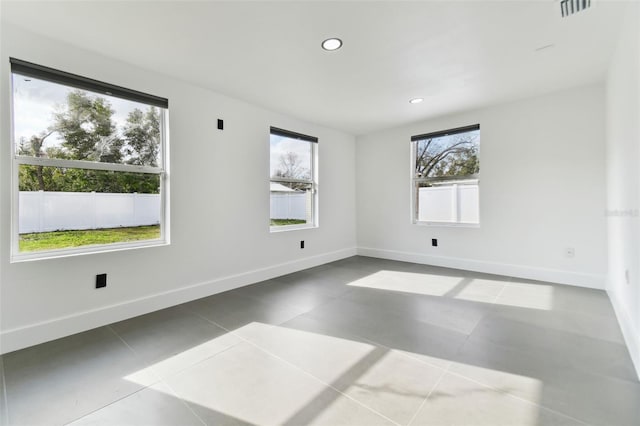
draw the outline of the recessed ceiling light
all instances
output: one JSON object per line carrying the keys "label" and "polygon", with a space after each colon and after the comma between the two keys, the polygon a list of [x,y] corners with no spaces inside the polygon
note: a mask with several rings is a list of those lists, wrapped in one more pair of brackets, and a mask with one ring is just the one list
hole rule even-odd
{"label": "recessed ceiling light", "polygon": [[424,99],[422,98],[412,98],[414,99],[410,99],[409,102],[411,104],[417,104],[423,102]]}
{"label": "recessed ceiling light", "polygon": [[338,49],[342,46],[342,42],[340,39],[336,38],[331,38],[324,40],[322,43],[322,48],[328,51],[333,51]]}

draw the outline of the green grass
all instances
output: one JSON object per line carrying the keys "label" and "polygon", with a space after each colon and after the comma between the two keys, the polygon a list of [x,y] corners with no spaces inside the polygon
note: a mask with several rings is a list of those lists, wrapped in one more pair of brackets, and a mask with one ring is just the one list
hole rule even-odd
{"label": "green grass", "polygon": [[271,221],[270,225],[273,226],[282,226],[287,225],[302,224],[306,223],[306,220],[292,219],[271,219]]}
{"label": "green grass", "polygon": [[71,248],[89,245],[94,245],[136,241],[143,240],[156,239],[160,237],[160,229],[159,225],[150,226],[111,228],[93,230],[61,231],[37,233],[20,234],[19,248],[21,252],[27,252]]}

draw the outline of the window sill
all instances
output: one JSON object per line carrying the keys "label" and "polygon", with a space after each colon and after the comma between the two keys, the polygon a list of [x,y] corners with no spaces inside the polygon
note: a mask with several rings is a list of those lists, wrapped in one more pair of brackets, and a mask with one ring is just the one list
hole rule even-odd
{"label": "window sill", "polygon": [[448,222],[434,222],[418,221],[414,221],[413,224],[418,226],[435,227],[443,227],[466,228],[480,228],[480,223],[470,223]]}
{"label": "window sill", "polygon": [[277,233],[291,231],[310,229],[318,228],[318,226],[316,225],[311,225],[306,224],[302,225],[292,225],[274,226],[270,227],[270,233]]}
{"label": "window sill", "polygon": [[159,240],[149,240],[141,242],[123,243],[117,243],[100,245],[86,246],[74,248],[32,252],[20,253],[12,255],[10,263],[16,263],[41,260],[45,260],[95,254],[151,247],[155,247],[166,246],[170,244],[168,241],[157,239]]}

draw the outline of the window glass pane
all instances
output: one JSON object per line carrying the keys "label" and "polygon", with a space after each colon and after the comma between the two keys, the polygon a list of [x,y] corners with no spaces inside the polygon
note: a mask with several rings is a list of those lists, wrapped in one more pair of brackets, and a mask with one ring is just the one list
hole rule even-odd
{"label": "window glass pane", "polygon": [[111,96],[100,94],[14,73],[12,74],[15,148],[17,155],[76,160],[161,167],[161,128],[162,112],[160,108]]}
{"label": "window glass pane", "polygon": [[478,180],[466,180],[435,182],[416,182],[415,189],[415,193],[417,212],[417,220],[427,222],[462,223],[476,224],[479,223],[479,189]]}
{"label": "window glass pane", "polygon": [[160,228],[161,212],[160,175],[137,173],[26,165],[19,165],[19,195],[18,199],[19,251],[24,252],[72,248],[82,246],[159,239],[161,235]]}
{"label": "window glass pane", "polygon": [[131,193],[136,192],[141,193],[160,194],[160,175],[129,172],[121,172],[45,166],[25,165],[19,165],[19,191],[71,192]]}
{"label": "window glass pane", "polygon": [[272,134],[270,136],[270,174],[271,178],[282,178],[295,179],[312,180],[312,155],[313,143]]}
{"label": "window glass pane", "polygon": [[270,209],[271,227],[280,226],[309,224],[313,224],[313,197],[312,184],[308,183],[271,182],[270,187]]}
{"label": "window glass pane", "polygon": [[413,183],[414,217],[417,222],[464,224],[479,224],[479,155],[480,133],[479,124],[412,137],[415,158]]}
{"label": "window glass pane", "polygon": [[472,130],[472,131],[416,141],[416,153],[415,178],[451,177],[473,175],[479,173],[479,161],[478,157],[480,138],[480,130]]}

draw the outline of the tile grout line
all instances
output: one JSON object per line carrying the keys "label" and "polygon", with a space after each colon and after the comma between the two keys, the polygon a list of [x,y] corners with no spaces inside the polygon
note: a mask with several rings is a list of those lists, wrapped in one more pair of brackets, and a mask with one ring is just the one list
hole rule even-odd
{"label": "tile grout line", "polygon": [[[446,368],[426,361],[420,358],[409,355],[410,352],[404,351],[398,351],[399,354],[410,359],[439,370],[447,370],[450,365],[451,365],[452,361],[448,360]],[[353,338],[361,340],[380,347],[390,351],[397,351],[395,349],[383,344],[365,337],[353,333],[349,333]],[[342,300],[342,295],[355,291],[355,289],[351,289],[343,294],[330,300],[324,302],[307,312],[302,313],[284,322],[288,322],[307,314],[318,307],[329,303],[338,299]],[[436,327],[441,327],[436,324],[426,322],[424,323]],[[216,325],[226,330],[226,329],[219,324],[212,322]],[[209,320],[201,316],[205,320],[209,321]],[[349,299],[344,299],[344,300],[349,301]]]}
{"label": "tile grout line", "polygon": [[[452,363],[449,359],[446,368],[426,361],[420,358],[411,356],[405,351],[398,351],[399,354],[410,359],[436,369],[446,371]],[[307,314],[321,306],[336,300],[343,300],[350,301],[350,299],[343,299],[343,296],[357,290],[352,288],[340,295],[332,298],[322,303],[308,311],[297,315],[285,322],[288,322]],[[349,333],[355,338],[383,348],[389,351],[395,351],[395,349],[370,339],[357,334]],[[439,325],[428,322],[424,322],[425,324],[442,328]],[[224,329],[220,324],[213,322],[216,325]],[[209,320],[201,316],[205,320],[209,321]]]}
{"label": "tile grout line", "polygon": [[[502,284],[502,287],[498,293],[494,298],[491,303],[492,307],[492,309],[495,309],[495,305],[496,305],[498,300],[506,288],[508,284]],[[470,331],[467,336],[467,339],[465,339],[465,344],[469,339],[484,317],[484,314],[482,319],[481,317],[478,321]]]}
{"label": "tile grout line", "polygon": [[219,351],[214,354],[203,359],[180,370],[175,372],[169,376],[160,379],[159,382],[161,381],[163,383],[171,390],[176,398],[180,400],[195,417],[206,426],[207,424],[193,409],[180,395],[165,379],[169,377],[172,377],[189,369],[195,366],[203,363],[231,349],[237,345],[237,343]]}
{"label": "tile grout line", "polygon": [[[150,387],[149,384],[145,386],[141,385],[140,389],[116,399],[110,402],[103,406],[90,411],[75,418],[63,424],[68,425],[79,420],[99,411],[108,407],[129,397],[134,395]],[[133,354],[137,356],[137,354],[111,327],[110,325],[104,326],[113,333]]]}
{"label": "tile grout line", "polygon": [[[112,404],[144,390],[148,389],[152,386],[161,382],[165,384],[173,393],[173,396],[177,398],[202,424],[206,426],[208,424],[202,420],[194,410],[187,404],[185,400],[181,398],[178,394],[161,375],[156,372],[152,365],[151,370],[154,374],[158,376],[158,380],[153,382],[153,383],[143,387],[137,391],[131,394],[117,400],[99,409],[92,412],[98,411]],[[122,336],[109,325],[106,327],[123,343],[124,343],[127,348],[136,356],[140,356],[136,350],[132,348]],[[186,368],[189,368],[200,363],[198,363],[191,365]],[[219,354],[221,352],[217,352],[214,356]],[[224,350],[229,349],[228,347]],[[209,357],[205,359],[212,358]],[[184,371],[183,369],[179,371]],[[202,362],[206,360],[202,360]]]}
{"label": "tile grout line", "polygon": [[[288,322],[308,314],[312,311],[321,306],[337,300],[345,300],[349,302],[351,299],[343,299],[343,296],[356,290],[353,288],[348,291],[336,297],[334,297],[322,303],[308,311],[297,315],[284,322]],[[447,366],[443,367],[426,361],[420,358],[411,356],[403,351],[397,352],[403,356],[419,362],[430,367],[440,370],[446,370],[451,365],[451,361],[448,361]],[[395,351],[395,349],[373,340],[353,333],[348,333],[355,338],[383,348],[389,351]],[[436,327],[443,328],[436,324],[428,322],[424,322],[425,324]],[[223,326],[212,321],[210,322],[226,330]],[[195,314],[208,321],[208,319],[198,314]]]}
{"label": "tile grout line", "polygon": [[[500,297],[506,288],[508,284],[506,283],[501,285],[503,286],[502,287],[491,303],[492,305],[496,305],[497,302]],[[507,281],[510,282],[512,281]]]}
{"label": "tile grout line", "polygon": [[[449,371],[449,367],[453,364],[451,363],[447,369],[449,374],[456,376],[493,390],[530,405],[537,407],[555,414],[578,422],[584,425],[590,425],[588,423],[563,413],[526,399],[513,394],[509,392],[503,391],[492,386],[479,381],[475,379],[453,371]],[[505,283],[494,299],[491,303],[495,305],[502,294],[509,284]],[[465,345],[471,335],[479,325],[480,321],[477,323],[470,332],[465,341]],[[509,277],[508,283],[512,281],[513,277]]]}
{"label": "tile grout line", "polygon": [[502,394],[506,396],[520,401],[528,405],[536,407],[560,416],[577,422],[586,426],[591,424],[564,413],[555,410],[505,391],[503,391],[485,383],[479,381],[475,379],[450,370],[451,365],[450,363],[446,370],[442,372],[440,377],[414,415],[414,416],[407,426],[410,426],[435,389],[439,384],[446,374],[449,374],[477,384],[486,388]]}
{"label": "tile grout line", "polygon": [[[457,350],[456,354],[468,343],[471,336],[487,314],[488,313],[483,313],[482,317],[475,323],[473,327],[466,336],[464,341]],[[497,301],[505,289],[508,284],[502,284],[502,288],[500,290],[494,298],[490,303],[492,305],[491,309],[494,309]],[[453,363],[450,359],[449,367]]]}
{"label": "tile grout line", "polygon": [[110,324],[105,327],[110,330],[114,336],[118,338],[134,355],[139,356],[139,355],[118,333],[114,330]]}
{"label": "tile grout line", "polygon": [[291,321],[309,313],[320,307],[330,303],[334,302],[339,299],[339,295],[338,297],[332,297],[334,296],[330,297],[326,300],[311,308],[310,309],[300,313],[291,318],[284,322],[286,322]]}
{"label": "tile grout line", "polygon": [[584,425],[589,425],[591,424],[584,421],[558,411],[516,395],[511,393],[507,391],[504,391],[487,384],[470,377],[468,377],[463,374],[452,371],[447,371],[447,373],[460,378],[470,381],[486,388],[520,401],[532,406],[543,409],[544,410],[553,413],[562,417],[570,419]]}
{"label": "tile grout line", "polygon": [[173,396],[179,400],[194,416],[197,419],[205,426],[207,426],[207,424],[193,409],[176,391],[169,383],[163,380],[162,381],[173,394]]}
{"label": "tile grout line", "polygon": [[[176,371],[170,376],[173,376],[186,370],[187,369],[199,364],[222,353],[236,345],[234,344],[215,353],[202,359],[201,360],[182,369]],[[111,330],[136,356],[140,356],[132,347],[128,345],[126,341],[113,329]],[[158,380],[152,384],[154,384],[164,380],[155,370],[152,365],[150,367],[154,373],[158,375]],[[199,318],[204,319],[210,323],[212,322],[202,317]],[[198,315],[194,313],[194,315],[200,316]],[[225,328],[224,330],[228,332]],[[223,328],[219,326],[219,324],[218,327]],[[110,328],[110,326],[106,326]],[[151,387],[150,386],[145,387]]]}
{"label": "tile grout line", "polygon": [[426,404],[428,400],[437,387],[441,382],[444,377],[447,373],[449,368],[449,365],[441,374],[440,376],[420,405],[417,409],[414,414],[410,420],[407,424],[407,426],[411,426],[417,417],[418,415]]}
{"label": "tile grout line", "polygon": [[92,410],[75,418],[64,423],[64,425],[68,425],[73,423],[90,415],[97,412],[125,399],[138,393],[148,388],[148,386],[142,386],[141,388],[131,393],[118,398],[111,402],[101,407]]}
{"label": "tile grout line", "polygon": [[[407,426],[411,426],[413,421],[427,401],[430,396],[442,379],[447,373],[468,380],[485,387],[504,394],[527,404],[537,407],[565,418],[570,419],[584,425],[588,425],[590,424],[581,420],[526,399],[517,396],[508,392],[502,391],[491,386],[456,372],[450,371],[450,367],[454,364],[450,359],[446,367],[441,367],[430,363],[416,357],[413,357],[407,354],[402,354],[412,359],[423,363],[428,366],[440,369],[442,372],[440,377],[416,412]],[[498,293],[491,302],[494,306],[508,285],[509,284],[504,283]],[[370,343],[384,348],[388,350],[393,350],[393,349],[374,341],[360,336],[356,336]],[[479,320],[467,336],[466,342],[480,322]],[[509,277],[510,283],[513,277]],[[463,343],[461,347],[465,344]]]}
{"label": "tile grout line", "polygon": [[[214,321],[207,319],[211,323],[218,326],[250,345],[284,363],[296,370],[320,383],[368,410],[390,422],[397,426],[401,426],[400,424],[361,402],[344,393],[330,384],[317,377],[309,372],[277,355],[240,335],[231,330],[229,330]],[[274,325],[269,324],[270,328]]]}
{"label": "tile grout line", "polygon": [[[542,409],[563,417],[576,421],[584,425],[590,425],[588,423],[563,413],[547,407],[505,391],[501,391],[501,390],[472,378],[450,370],[453,363],[452,360],[447,367],[447,371],[444,372],[472,382],[501,393],[525,403]],[[495,305],[502,294],[509,284],[505,283],[494,299],[491,303]],[[469,333],[465,342],[460,347],[464,346],[481,321],[480,319]],[[514,277],[509,277],[509,283]]]}
{"label": "tile grout line", "polygon": [[356,336],[359,338],[366,341],[371,344],[379,346],[390,351],[397,351],[397,353],[403,356],[412,360],[433,368],[446,372],[452,363],[452,360],[447,360],[447,364],[446,367],[440,366],[433,363],[428,362],[421,358],[412,356],[413,353],[409,351],[398,350],[379,343],[364,337]]}

